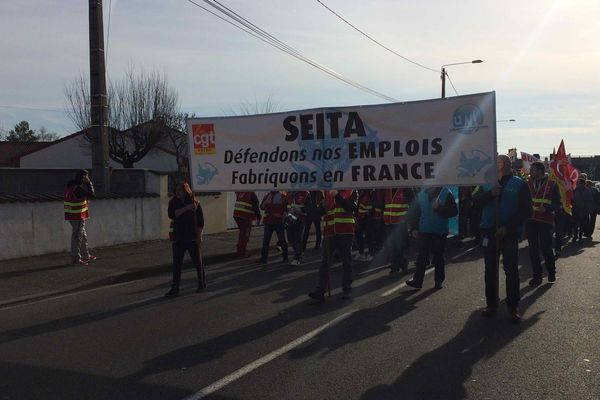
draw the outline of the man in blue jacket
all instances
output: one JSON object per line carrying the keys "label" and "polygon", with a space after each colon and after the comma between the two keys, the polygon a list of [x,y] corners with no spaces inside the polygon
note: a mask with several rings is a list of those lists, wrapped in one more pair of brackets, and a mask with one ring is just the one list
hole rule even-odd
{"label": "man in blue jacket", "polygon": [[448,219],[456,216],[458,212],[453,194],[447,188],[435,187],[421,190],[409,211],[408,220],[412,231],[413,237],[417,238],[418,252],[416,263],[416,269],[412,279],[408,280],[406,284],[414,288],[420,289],[423,283],[427,261],[431,252],[435,273],[435,289],[442,289],[442,284],[445,279],[445,268],[444,253],[446,240],[449,230]]}
{"label": "man in blue jacket", "polygon": [[496,314],[499,302],[498,287],[498,265],[500,251],[503,258],[503,265],[506,277],[506,302],[511,320],[517,322],[521,319],[518,310],[518,304],[520,300],[520,283],[518,267],[518,246],[524,223],[529,219],[532,213],[532,199],[528,185],[521,179],[512,174],[510,157],[504,155],[497,155],[498,182],[495,186],[485,185],[483,191],[474,196],[474,202],[482,207],[481,227],[482,231],[482,246],[484,250],[486,307],[482,311],[483,316],[492,316]]}

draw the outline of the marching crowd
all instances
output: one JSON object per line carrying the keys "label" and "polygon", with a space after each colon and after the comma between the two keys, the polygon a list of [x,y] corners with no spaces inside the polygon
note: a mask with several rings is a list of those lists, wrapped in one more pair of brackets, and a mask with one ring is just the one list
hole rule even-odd
{"label": "marching crowd", "polygon": [[[416,240],[416,267],[412,278],[406,281],[406,285],[416,289],[422,289],[426,266],[434,265],[434,289],[442,289],[445,278],[445,264],[444,255],[449,228],[449,219],[458,215],[457,201],[447,187],[427,187],[419,190],[408,188],[388,188],[353,190],[295,191],[270,191],[260,202],[254,192],[236,192],[234,217],[239,229],[237,256],[243,258],[249,256],[246,250],[253,223],[263,222],[263,239],[260,258],[255,262],[266,265],[273,232],[277,237],[277,245],[281,251],[282,260],[293,266],[301,265],[310,230],[314,228],[316,237],[315,249],[321,249],[322,256],[315,287],[307,296],[321,303],[331,286],[329,270],[335,257],[342,263],[342,299],[352,298],[352,261],[376,262],[390,265],[389,273],[393,278],[407,272],[408,262],[405,254],[412,238]],[[495,315],[499,304],[498,281],[499,258],[501,254],[506,283],[506,303],[512,321],[519,321],[520,283],[518,265],[518,246],[523,237],[527,238],[532,274],[529,285],[536,286],[543,282],[541,261],[543,257],[549,283],[556,280],[555,259],[560,256],[566,238],[578,243],[592,236],[597,214],[600,210],[600,191],[581,173],[573,191],[572,210],[564,208],[557,185],[549,178],[543,163],[535,161],[531,166],[529,176],[520,177],[513,170],[509,156],[499,155],[497,159],[498,177],[496,184],[479,186],[472,189],[464,209],[461,202],[461,214],[468,217],[472,231],[483,250],[486,305],[482,310],[483,317]],[[169,203],[168,214],[172,221],[171,230],[173,257],[172,285],[166,297],[178,296],[182,263],[185,252],[189,253],[197,272],[198,292],[207,286],[200,252],[204,222],[202,207],[195,199],[188,183],[181,182],[176,185],[175,195]],[[93,194],[93,188],[85,171],[81,171],[65,190],[65,217],[73,224],[72,257],[75,264],[86,264],[93,256],[88,254],[84,221],[87,217],[87,198]],[[289,261],[288,243],[294,253]]]}

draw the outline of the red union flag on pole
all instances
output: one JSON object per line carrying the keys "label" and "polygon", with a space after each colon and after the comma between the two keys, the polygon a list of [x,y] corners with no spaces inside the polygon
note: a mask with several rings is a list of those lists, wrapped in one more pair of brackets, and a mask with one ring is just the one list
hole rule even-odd
{"label": "red union flag on pole", "polygon": [[578,172],[569,161],[564,145],[564,141],[561,139],[561,143],[550,164],[550,178],[556,182],[559,188],[562,206],[565,212],[571,214],[573,191],[573,182],[577,180],[579,174]]}

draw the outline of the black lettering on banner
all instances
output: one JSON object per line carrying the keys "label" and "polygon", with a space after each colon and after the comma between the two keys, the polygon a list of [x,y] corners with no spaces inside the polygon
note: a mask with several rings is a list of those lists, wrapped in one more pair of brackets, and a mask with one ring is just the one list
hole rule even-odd
{"label": "black lettering on banner", "polygon": [[441,141],[442,143],[442,138],[435,138],[434,140],[433,138],[431,145],[432,145],[432,149],[431,153],[432,155],[436,155],[441,153],[443,148],[442,149]]}
{"label": "black lettering on banner", "polygon": [[233,152],[229,150],[226,150],[224,153],[224,163],[226,164],[230,164],[233,160]]}
{"label": "black lettering on banner", "polygon": [[419,142],[415,140],[409,140],[406,145],[406,152],[409,156],[413,156],[417,154],[419,151]]}
{"label": "black lettering on banner", "polygon": [[300,115],[301,133],[301,140],[310,140],[314,139],[314,137],[312,133],[312,130],[313,126],[311,122],[313,118],[313,114],[302,114],[304,115]]}
{"label": "black lettering on banner", "polygon": [[297,139],[299,132],[297,127],[293,124],[296,120],[296,116],[289,116],[284,119],[283,124],[284,129],[289,132],[287,133],[285,139],[287,141],[294,141]]}
{"label": "black lettering on banner", "polygon": [[366,135],[363,123],[359,116],[357,112],[349,112],[347,121],[344,133],[345,138],[349,137],[354,134],[360,137],[360,136],[364,137]]}
{"label": "black lettering on banner", "polygon": [[332,138],[338,138],[339,136],[339,127],[338,120],[342,117],[342,113],[340,112],[331,112],[326,115],[330,123],[330,134]]}

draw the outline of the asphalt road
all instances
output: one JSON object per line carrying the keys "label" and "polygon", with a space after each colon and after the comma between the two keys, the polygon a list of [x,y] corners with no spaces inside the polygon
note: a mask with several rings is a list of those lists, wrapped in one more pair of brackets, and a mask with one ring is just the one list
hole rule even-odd
{"label": "asphalt road", "polygon": [[581,246],[570,244],[557,263],[558,282],[530,289],[527,248],[521,248],[523,322],[510,324],[504,311],[493,319],[482,318],[476,310],[484,305],[483,264],[477,249],[449,247],[445,288],[434,292],[432,274],[427,274],[424,288],[419,292],[401,285],[408,276],[390,280],[385,269],[356,264],[353,302],[340,299],[340,267],[332,270],[333,294],[323,305],[312,304],[305,295],[315,285],[319,254],[310,251],[303,265],[295,269],[274,259],[265,267],[257,266],[251,259],[208,266],[209,287],[205,293],[194,294],[194,271],[185,272],[182,293],[177,299],[163,299],[171,276],[165,275],[0,309],[0,399],[324,399],[600,399],[600,245],[590,241]]}

